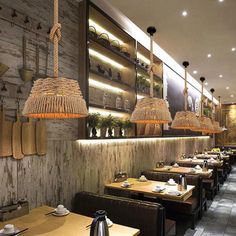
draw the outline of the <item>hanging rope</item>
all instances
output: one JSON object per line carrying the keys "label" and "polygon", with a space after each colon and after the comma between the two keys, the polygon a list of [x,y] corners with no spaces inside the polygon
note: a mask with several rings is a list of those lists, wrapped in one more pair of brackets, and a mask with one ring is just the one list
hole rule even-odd
{"label": "hanging rope", "polygon": [[51,41],[53,42],[54,46],[54,77],[57,78],[58,78],[58,69],[59,65],[58,58],[58,44],[61,39],[61,24],[58,23],[58,0],[54,0],[54,24],[50,32],[50,34],[49,36]]}
{"label": "hanging rope", "polygon": [[187,102],[188,97],[188,93],[187,82],[187,67],[189,66],[189,62],[185,61],[184,60],[183,65],[185,68],[185,79],[184,77],[185,83],[183,92],[184,96],[184,106],[186,112],[187,110],[187,106],[188,100]]}

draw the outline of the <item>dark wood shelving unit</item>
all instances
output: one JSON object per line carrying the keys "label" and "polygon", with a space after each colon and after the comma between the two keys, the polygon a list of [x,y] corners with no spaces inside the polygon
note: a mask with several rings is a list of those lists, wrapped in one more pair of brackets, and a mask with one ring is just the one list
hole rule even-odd
{"label": "dark wood shelving unit", "polygon": [[[148,59],[150,52],[125,31],[121,26],[93,3],[89,0],[82,0],[79,4],[80,23],[79,24],[79,76],[81,89],[86,100],[88,108],[93,108],[93,111],[97,109],[103,111],[104,114],[110,111],[114,114],[117,113],[124,114],[123,119],[129,119],[137,101],[137,95],[141,93],[137,89],[137,85],[138,73],[144,74],[148,78],[148,70],[137,62],[138,54],[139,53],[143,54]],[[156,56],[154,61],[160,68],[160,73],[154,77],[155,83],[160,83],[162,88],[162,62]],[[91,138],[88,134],[86,121],[79,121],[81,133],[80,138]],[[126,48],[131,57],[128,56],[109,44],[107,40],[108,38],[111,44],[115,40],[120,42],[121,47]],[[116,99],[120,96],[122,103],[122,109],[117,109]],[[106,40],[99,39],[99,35],[106,33],[108,36]],[[134,126],[132,137],[137,137],[137,128],[139,127]],[[130,111],[125,110],[124,107],[128,104]],[[149,96],[149,93],[142,93],[143,96]],[[108,103],[104,102],[104,99],[110,99]],[[96,28],[93,33],[89,30]],[[162,97],[162,89],[161,92],[158,97]],[[143,135],[147,136],[147,133],[141,135],[143,138]],[[116,89],[108,89],[112,87]]]}

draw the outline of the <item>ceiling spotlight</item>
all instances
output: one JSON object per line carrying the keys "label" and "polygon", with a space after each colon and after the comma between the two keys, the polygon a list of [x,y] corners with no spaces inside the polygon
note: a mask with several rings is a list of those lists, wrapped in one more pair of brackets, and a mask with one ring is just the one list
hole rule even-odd
{"label": "ceiling spotlight", "polygon": [[203,83],[205,84],[206,87],[208,84],[208,82]]}
{"label": "ceiling spotlight", "polygon": [[220,2],[224,2],[224,0],[217,0]]}
{"label": "ceiling spotlight", "polygon": [[233,98],[234,96],[234,94],[231,94],[230,97]]}
{"label": "ceiling spotlight", "polygon": [[198,72],[199,71],[195,70],[194,69],[193,74],[197,74]]}
{"label": "ceiling spotlight", "polygon": [[228,87],[227,85],[226,90],[229,90],[229,86]]}
{"label": "ceiling spotlight", "polygon": [[234,46],[231,50],[232,52],[236,51],[236,48]]}
{"label": "ceiling spotlight", "polygon": [[220,73],[219,78],[223,78],[223,75],[221,74]]}
{"label": "ceiling spotlight", "polygon": [[182,13],[182,16],[186,17],[188,14],[188,13],[185,9]]}
{"label": "ceiling spotlight", "polygon": [[210,58],[212,57],[212,54],[207,54],[207,57]]}

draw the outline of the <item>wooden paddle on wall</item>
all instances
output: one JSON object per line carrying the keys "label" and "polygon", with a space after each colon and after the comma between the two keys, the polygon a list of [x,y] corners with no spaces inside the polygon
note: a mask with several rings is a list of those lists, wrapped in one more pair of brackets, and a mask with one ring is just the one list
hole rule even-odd
{"label": "wooden paddle on wall", "polygon": [[29,121],[22,124],[22,151],[24,155],[32,155],[36,154],[36,133],[35,124],[32,119],[33,118],[29,118]]}
{"label": "wooden paddle on wall", "polygon": [[12,138],[12,143],[13,157],[16,159],[21,159],[25,156],[24,155],[22,151],[22,124],[20,120],[20,115],[18,111],[17,113],[17,118],[16,122],[13,123]]}
{"label": "wooden paddle on wall", "polygon": [[12,156],[12,131],[13,123],[10,121],[6,121],[5,118],[5,112],[3,106],[1,106],[0,113],[0,157],[3,157]]}

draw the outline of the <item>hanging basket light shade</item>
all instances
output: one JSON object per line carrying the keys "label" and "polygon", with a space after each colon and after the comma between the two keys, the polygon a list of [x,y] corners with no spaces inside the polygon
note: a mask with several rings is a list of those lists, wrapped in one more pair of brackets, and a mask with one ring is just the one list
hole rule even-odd
{"label": "hanging basket light shade", "polygon": [[150,97],[145,97],[137,101],[137,103],[131,117],[130,121],[134,123],[141,124],[163,124],[170,123],[172,120],[166,101],[163,99],[155,98],[153,95],[153,77],[155,65],[153,62],[153,36],[156,32],[156,28],[152,26],[151,26],[149,27],[148,27],[147,31],[150,35],[150,64],[149,68],[150,80]]}
{"label": "hanging basket light shade", "polygon": [[169,123],[172,121],[170,113],[167,106],[166,102],[162,99],[152,97],[147,97],[139,100],[138,101],[134,110],[131,116],[131,122],[135,123],[144,124],[162,124]]}
{"label": "hanging basket light shade", "polygon": [[44,79],[40,79],[36,80],[32,89],[30,95],[25,104],[23,111],[23,115],[30,117],[39,118],[55,118],[59,119],[68,118],[79,118],[86,117],[88,113],[85,101],[82,96],[79,86],[78,82],[75,80],[64,78],[48,78]]}
{"label": "hanging basket light shade", "polygon": [[189,66],[189,62],[185,61],[184,60],[183,65],[185,68],[185,87],[184,91],[185,105],[185,109],[184,111],[180,111],[176,113],[173,121],[171,127],[172,129],[187,130],[191,130],[195,128],[199,128],[200,126],[200,125],[195,113],[190,111],[187,111],[187,97],[188,93],[187,84],[187,67]]}
{"label": "hanging basket light shade", "polygon": [[176,129],[180,129],[193,130],[194,128],[198,128],[200,127],[199,122],[196,116],[196,114],[190,111],[180,111],[175,114],[175,117],[172,123],[171,128]]}
{"label": "hanging basket light shade", "polygon": [[86,117],[88,113],[85,100],[83,99],[81,91],[79,86],[78,81],[72,79],[62,78],[58,76],[59,59],[58,56],[58,43],[61,38],[61,26],[58,22],[58,0],[54,0],[54,24],[51,30],[50,35],[50,39],[54,45],[54,78],[39,79],[35,81],[29,97],[26,102],[22,113],[25,116],[35,118],[50,118],[54,119],[73,118],[79,118]]}
{"label": "hanging basket light shade", "polygon": [[211,132],[212,133],[217,134],[222,132],[223,131],[221,127],[220,126],[218,121],[212,121],[213,129]]}
{"label": "hanging basket light shade", "polygon": [[202,116],[197,118],[200,125],[201,126],[192,129],[192,131],[201,132],[207,133],[211,131],[212,129],[213,131],[213,126],[210,118],[209,118],[205,116]]}

